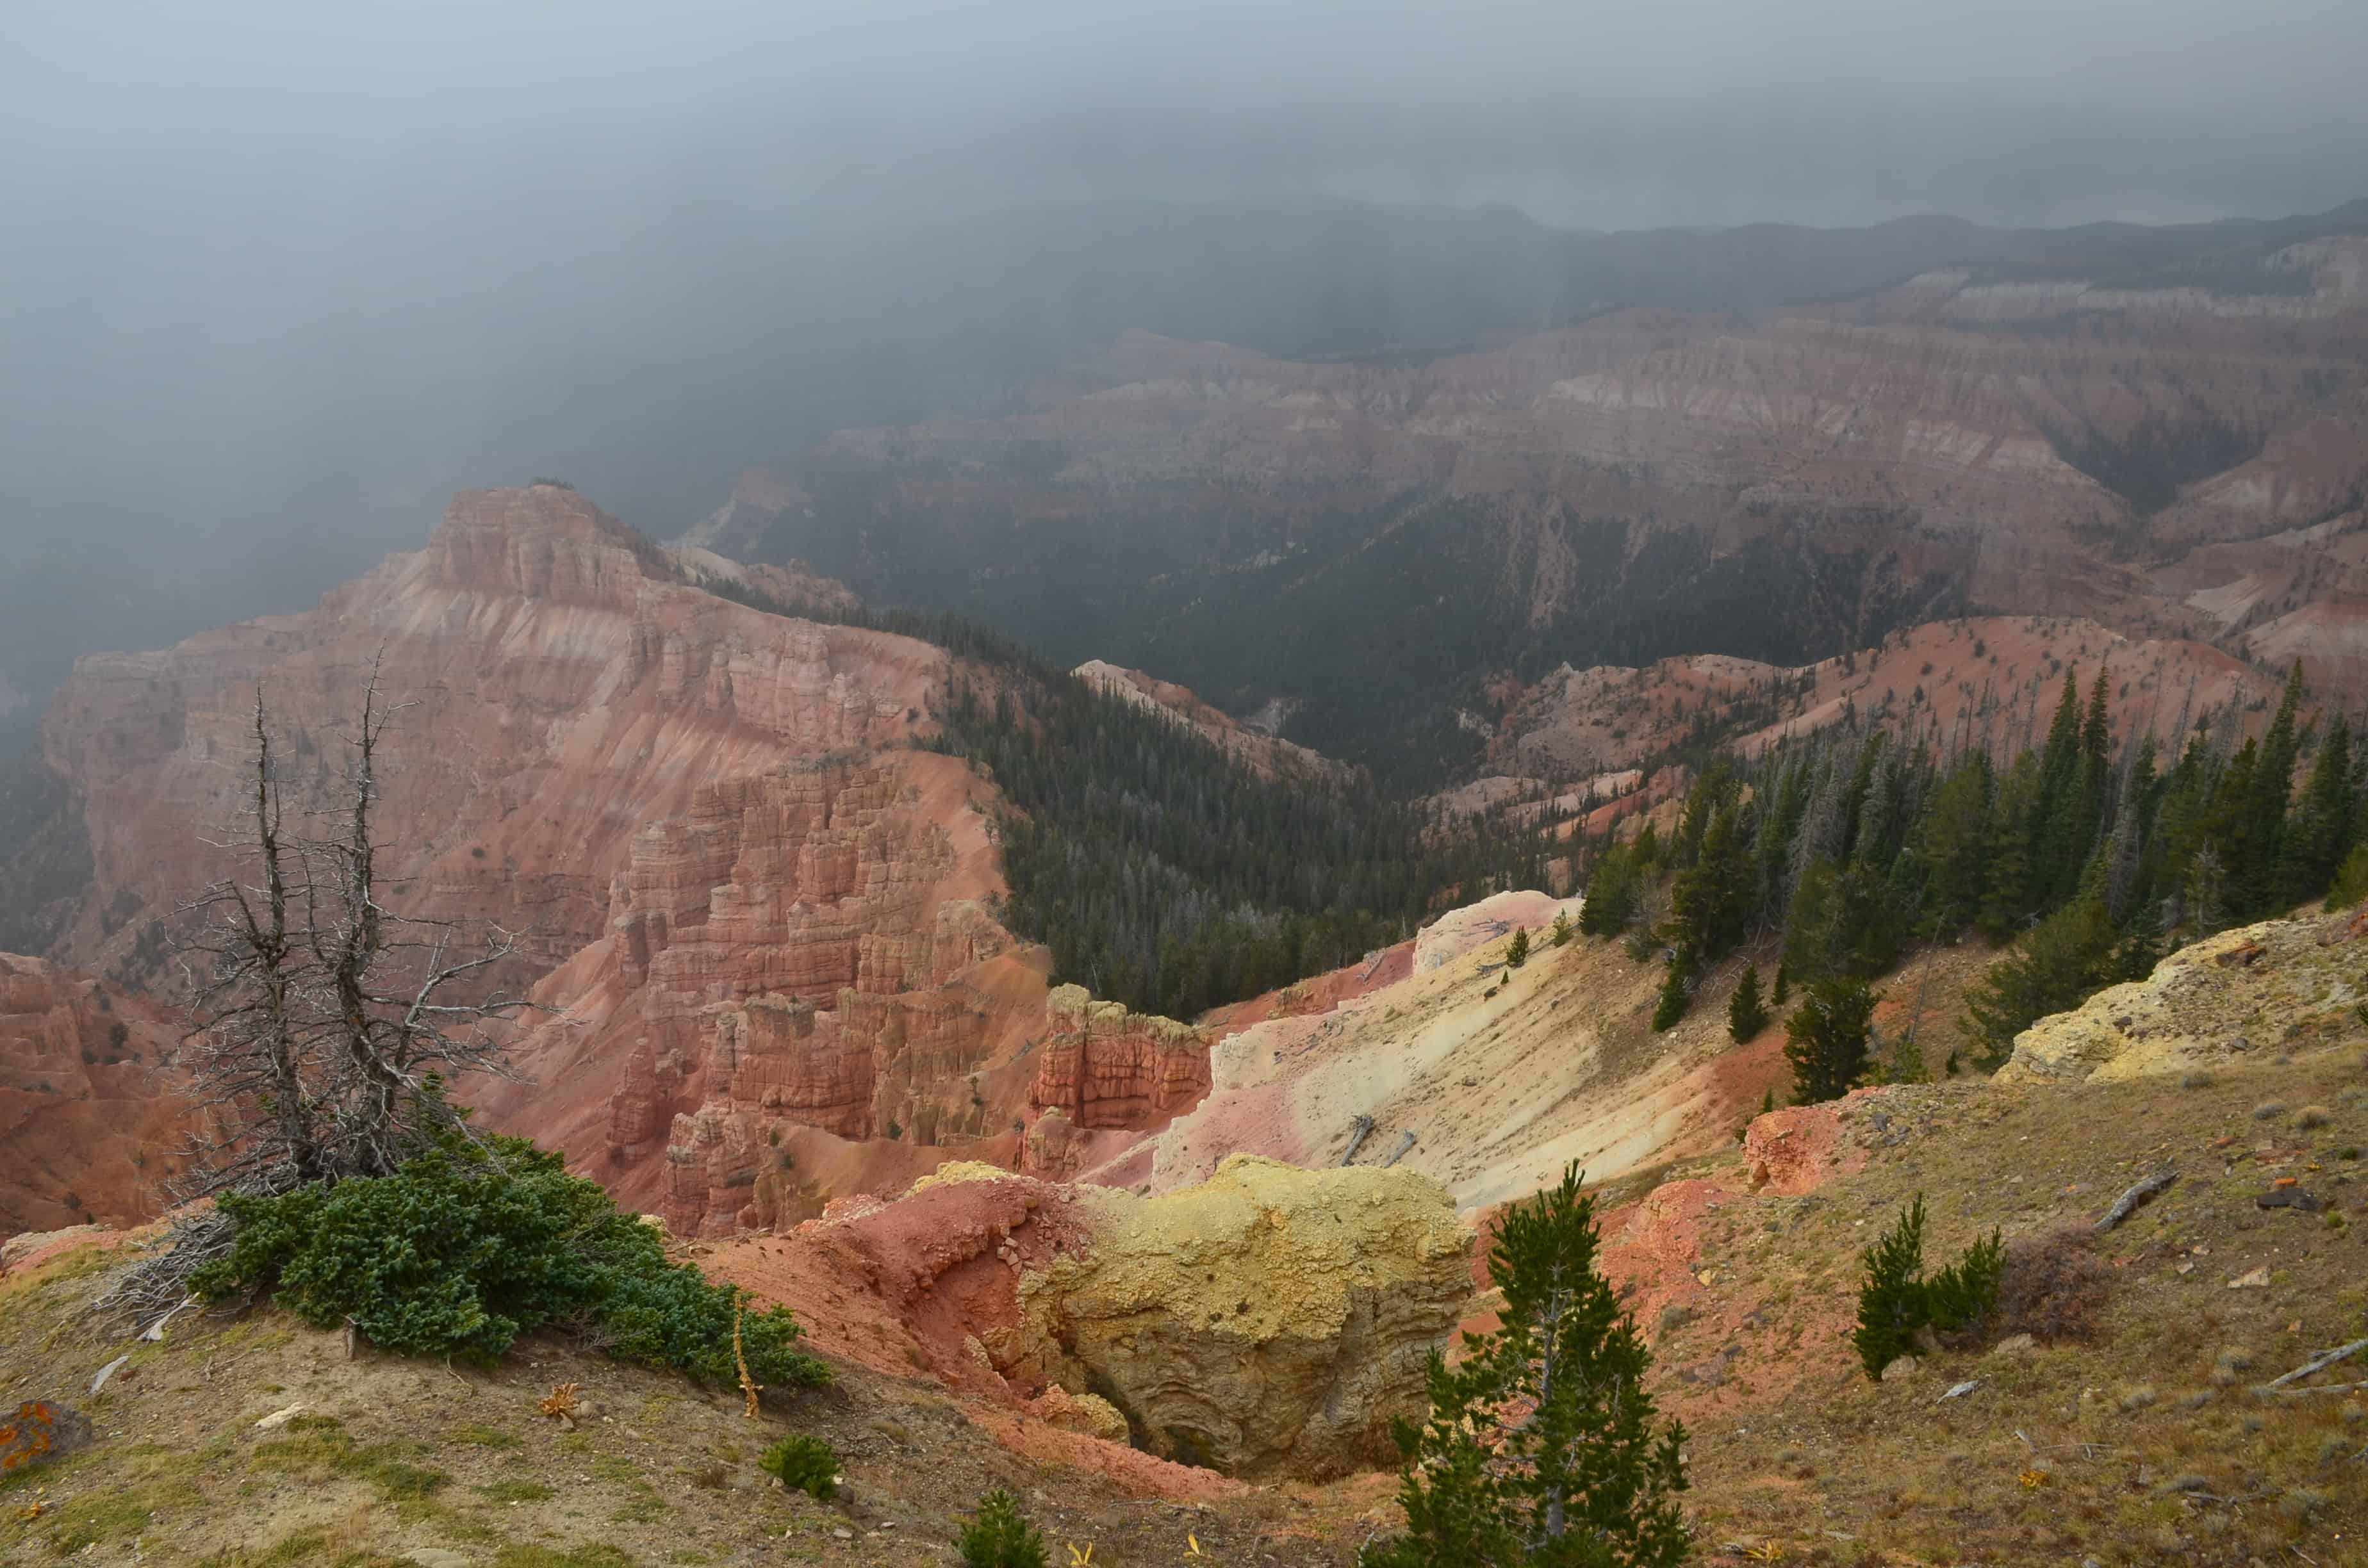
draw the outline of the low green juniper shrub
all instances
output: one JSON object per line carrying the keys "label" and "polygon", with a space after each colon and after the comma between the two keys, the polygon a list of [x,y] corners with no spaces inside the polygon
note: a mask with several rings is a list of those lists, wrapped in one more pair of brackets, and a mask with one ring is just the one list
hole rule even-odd
{"label": "low green juniper shrub", "polygon": [[759,1460],[760,1469],[780,1480],[787,1488],[806,1493],[818,1501],[830,1501],[837,1494],[839,1460],[827,1441],[809,1435],[793,1434],[767,1449]]}
{"label": "low green juniper shrub", "polygon": [[[208,1299],[270,1291],[279,1306],[320,1328],[350,1321],[370,1343],[403,1354],[489,1359],[503,1354],[521,1334],[546,1327],[581,1329],[620,1360],[683,1371],[712,1384],[735,1381],[732,1325],[743,1299],[737,1287],[709,1282],[693,1266],[668,1263],[659,1233],[616,1205],[597,1183],[566,1174],[562,1156],[515,1138],[488,1138],[481,1148],[456,1135],[406,1163],[394,1176],[311,1186],[272,1198],[224,1195],[219,1207],[238,1223],[231,1252],[195,1273],[191,1284]],[[811,1387],[828,1381],[827,1368],[794,1348],[801,1329],[784,1308],[746,1314],[742,1335],[751,1375],[767,1387]]]}

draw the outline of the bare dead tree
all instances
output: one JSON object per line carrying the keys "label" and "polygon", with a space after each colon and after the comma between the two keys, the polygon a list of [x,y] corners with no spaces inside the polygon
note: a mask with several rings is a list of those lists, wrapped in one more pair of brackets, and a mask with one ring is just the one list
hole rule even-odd
{"label": "bare dead tree", "polygon": [[253,885],[234,876],[216,884],[181,911],[204,922],[181,953],[186,970],[204,972],[196,985],[195,1026],[183,1040],[178,1062],[190,1073],[199,1106],[213,1125],[201,1133],[183,1197],[201,1197],[223,1190],[281,1191],[325,1175],[314,1042],[303,1015],[312,975],[304,944],[290,925],[291,868],[302,881],[308,869],[285,839],[282,801],[263,693],[258,687],[253,711],[255,751],[252,790],[245,809],[255,856]]}
{"label": "bare dead tree", "polygon": [[[337,801],[297,815],[328,829],[315,835],[293,831],[263,692],[253,704],[255,759],[237,848],[248,863],[182,909],[198,926],[180,955],[196,997],[194,1026],[183,1040],[177,1062],[188,1073],[201,1123],[175,1195],[184,1200],[231,1194],[271,1196],[313,1183],[386,1176],[443,1135],[473,1138],[444,1087],[459,1076],[506,1074],[497,1026],[530,1004],[490,986],[521,949],[518,933],[400,914],[388,906],[376,824],[382,740],[401,707],[385,702],[374,665],[349,745],[353,756]],[[189,1274],[228,1246],[234,1229],[217,1209],[185,1220],[169,1247],[133,1266],[100,1301],[147,1317],[185,1301]]]}
{"label": "bare dead tree", "polygon": [[351,744],[355,752],[337,836],[306,841],[304,854],[311,869],[305,937],[318,986],[312,1005],[322,1019],[334,1119],[328,1141],[330,1175],[386,1175],[438,1131],[467,1130],[438,1087],[461,1075],[503,1074],[501,1043],[486,1027],[529,1006],[525,998],[500,994],[469,996],[467,990],[519,953],[518,935],[492,926],[472,937],[457,923],[401,915],[383,904],[373,813],[379,799],[378,758],[384,732],[400,709],[383,703],[374,669]]}

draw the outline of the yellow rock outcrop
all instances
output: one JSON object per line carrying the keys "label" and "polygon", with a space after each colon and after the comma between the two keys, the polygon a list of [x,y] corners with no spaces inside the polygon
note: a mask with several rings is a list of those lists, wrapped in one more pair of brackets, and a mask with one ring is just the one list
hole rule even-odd
{"label": "yellow rock outcrop", "polygon": [[2353,1008],[2362,998],[2363,963],[2359,939],[2368,932],[2368,913],[2270,921],[2225,932],[2191,944],[2162,960],[2146,980],[2107,988],[2076,1009],[2042,1018],[2017,1037],[2012,1055],[1997,1077],[2007,1082],[2115,1081],[2192,1069],[2228,1060],[2328,1044],[2358,1037],[2363,1028]]}
{"label": "yellow rock outcrop", "polygon": [[1371,1167],[1311,1171],[1253,1156],[1234,1155],[1205,1184],[1151,1199],[1092,1187],[1075,1189],[1092,1234],[1091,1245],[1020,1281],[1021,1328],[994,1347],[1007,1371],[1108,1398],[1156,1453],[1242,1476],[1323,1475],[1392,1459],[1389,1421],[1419,1406],[1427,1354],[1444,1344],[1470,1297],[1469,1239],[1442,1185],[1413,1172]]}

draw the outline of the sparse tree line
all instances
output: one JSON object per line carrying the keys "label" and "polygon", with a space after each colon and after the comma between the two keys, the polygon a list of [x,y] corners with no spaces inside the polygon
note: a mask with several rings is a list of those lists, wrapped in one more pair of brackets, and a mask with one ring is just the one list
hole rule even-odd
{"label": "sparse tree line", "polygon": [[[2181,716],[2167,741],[2151,731],[2116,742],[2109,722],[2109,670],[2100,669],[2084,693],[2069,669],[2044,740],[2004,760],[1974,744],[1946,757],[1873,727],[1781,743],[1752,762],[1719,755],[1698,772],[1675,831],[1591,846],[1582,930],[1626,939],[1639,959],[1659,954],[1668,968],[1653,1026],[1666,1029],[1687,1013],[1702,971],[1749,942],[1780,951],[1773,1004],[1804,994],[1787,1027],[1799,1092],[1808,1099],[1840,1094],[1869,1071],[1870,982],[1896,967],[1909,943],[1975,937],[2011,947],[1970,996],[1966,1024],[1987,1067],[1999,1063],[2020,1030],[2109,983],[2143,977],[2170,947],[2318,898],[2368,895],[2368,846],[2361,844],[2364,774],[2347,720],[2311,721],[2298,663],[2263,733],[2248,739],[2238,707]],[[1756,966],[1730,1017],[1739,1040],[1761,1006]]]}

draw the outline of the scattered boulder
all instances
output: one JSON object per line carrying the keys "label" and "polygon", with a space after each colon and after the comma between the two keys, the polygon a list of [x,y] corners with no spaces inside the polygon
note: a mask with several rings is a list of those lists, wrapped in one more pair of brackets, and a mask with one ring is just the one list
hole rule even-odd
{"label": "scattered boulder", "polygon": [[1855,1108],[1848,1100],[1776,1109],[1755,1117],[1746,1131],[1742,1151],[1752,1190],[1796,1197],[1815,1191],[1830,1176],[1862,1169],[1867,1153],[1844,1137],[1844,1115]]}
{"label": "scattered boulder", "polygon": [[0,1475],[12,1475],[31,1466],[59,1458],[88,1445],[93,1433],[88,1418],[67,1407],[46,1401],[25,1401],[0,1426]]}
{"label": "scattered boulder", "polygon": [[1110,1442],[1127,1444],[1132,1437],[1126,1416],[1107,1400],[1094,1393],[1074,1394],[1055,1385],[1030,1403],[1031,1411],[1053,1426]]}

